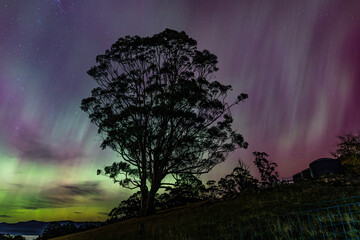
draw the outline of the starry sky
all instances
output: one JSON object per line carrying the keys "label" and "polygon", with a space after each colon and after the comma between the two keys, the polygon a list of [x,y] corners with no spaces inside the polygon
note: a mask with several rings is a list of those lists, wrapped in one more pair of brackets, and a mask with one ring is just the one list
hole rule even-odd
{"label": "starry sky", "polygon": [[106,177],[96,175],[96,170],[117,160],[117,156],[110,150],[100,150],[100,138],[96,133],[96,128],[79,108],[81,99],[90,96],[91,89],[96,87],[95,83],[85,72],[95,64],[95,57],[103,52],[120,37],[127,35],[151,36],[168,28],[185,32],[191,37],[197,40],[199,49],[206,49],[218,56],[220,70],[216,74],[217,81],[233,85],[233,92],[229,96],[229,101],[234,100],[236,95],[243,92],[250,96],[247,100],[233,108],[234,128],[238,130],[249,144],[249,149],[234,152],[227,161],[217,166],[201,178],[205,181],[211,179],[217,180],[231,171],[240,157],[256,176],[252,151],[265,151],[270,155],[269,159],[277,163],[280,176],[287,177],[307,167],[310,162],[320,157],[331,157],[330,152],[335,150],[337,134],[360,129],[360,0],[324,0],[278,1],[242,0],[215,1],[201,0],[164,1],[83,0],[0,0],[0,222],[13,222],[34,220],[47,221],[60,220],[89,221],[105,220],[108,212],[122,200],[128,197],[131,192],[115,185]]}

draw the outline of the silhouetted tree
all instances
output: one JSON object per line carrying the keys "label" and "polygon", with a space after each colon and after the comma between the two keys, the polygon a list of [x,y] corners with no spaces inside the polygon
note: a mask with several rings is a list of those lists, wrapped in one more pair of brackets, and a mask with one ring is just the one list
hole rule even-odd
{"label": "silhouetted tree", "polygon": [[159,203],[161,204],[161,208],[164,209],[184,205],[197,202],[205,199],[205,186],[203,185],[201,180],[192,175],[185,174],[179,176],[175,183],[173,187],[167,189],[163,194],[159,195]]}
{"label": "silhouetted tree", "polygon": [[347,172],[354,173],[360,175],[360,131],[358,131],[357,134],[351,133],[346,133],[343,135],[336,136],[340,141],[341,142],[337,143],[337,147],[336,151],[332,153],[333,156],[340,160]]}
{"label": "silhouetted tree", "polygon": [[61,228],[63,230],[61,230],[63,234],[64,235],[76,232],[79,230],[75,225],[75,223],[71,221],[72,222],[67,223],[62,225]]}
{"label": "silhouetted tree", "polygon": [[205,195],[207,199],[215,200],[216,199],[220,198],[218,187],[215,180],[208,180],[206,183]]}
{"label": "silhouetted tree", "polygon": [[256,189],[258,184],[258,180],[254,178],[253,177],[250,172],[247,166],[240,160],[239,160],[237,165],[234,169],[231,174],[227,174],[225,178],[221,178],[218,183],[218,194],[223,198],[233,198],[239,193],[244,191]]}
{"label": "silhouetted tree", "polygon": [[53,222],[48,225],[43,232],[36,240],[45,240],[56,237],[70,234],[83,231],[88,230],[99,227],[105,225],[105,223],[99,222],[87,222],[77,227],[74,222],[71,221],[63,224],[58,223],[60,222]]}
{"label": "silhouetted tree", "polygon": [[139,191],[132,195],[127,199],[122,201],[119,205],[119,206],[112,209],[108,215],[111,221],[113,219],[123,220],[138,216],[139,214],[141,198],[141,192]]}
{"label": "silhouetted tree", "polygon": [[0,240],[26,240],[25,237],[24,237],[20,235],[12,236],[8,234],[0,234]]}
{"label": "silhouetted tree", "polygon": [[259,172],[261,176],[261,183],[265,186],[269,186],[267,185],[273,186],[278,183],[280,182],[279,179],[279,175],[277,171],[275,169],[277,166],[277,164],[268,160],[267,161],[268,154],[264,152],[252,152],[255,157],[254,163],[258,169]]}
{"label": "silhouetted tree", "polygon": [[214,74],[217,70],[217,57],[206,50],[198,51],[196,41],[190,38],[183,32],[166,29],[162,32],[151,37],[128,36],[121,38],[102,55],[96,56],[97,65],[91,68],[87,73],[96,81],[99,86],[92,90],[92,96],[82,100],[81,109],[87,113],[92,122],[98,126],[98,132],[103,138],[102,149],[109,147],[120,155],[121,161],[105,167],[104,170],[98,170],[98,174],[105,174],[123,187],[132,189],[140,188],[141,196],[140,215],[144,216],[154,211],[154,203],[155,195],[159,189],[168,185],[162,181],[168,175],[191,174],[198,175],[209,172],[215,165],[225,160],[230,152],[238,148],[246,148],[248,144],[244,140],[242,135],[231,129],[232,121],[230,108],[247,98],[247,94],[240,94],[234,102],[229,104],[225,101],[231,86],[222,84],[214,80]]}
{"label": "silhouetted tree", "polygon": [[[192,175],[180,175],[172,187],[167,188],[164,193],[160,194],[156,194],[154,202],[154,207],[158,210],[163,210],[169,208],[183,205],[200,201],[205,199],[204,190],[205,192],[205,187],[199,179]],[[121,202],[118,207],[113,208],[110,212],[108,216],[110,221],[115,220],[124,220],[132,218],[138,216],[140,207],[141,199],[141,192],[139,191],[132,195],[127,199]]]}
{"label": "silhouetted tree", "polygon": [[82,231],[84,231],[100,227],[106,224],[107,223],[101,222],[85,222],[85,223],[77,228],[79,232]]}
{"label": "silhouetted tree", "polygon": [[62,227],[60,223],[56,222],[52,222],[47,225],[47,226],[44,230],[42,234],[38,237],[39,240],[43,240],[56,237],[58,236],[62,236],[63,235],[62,231]]}
{"label": "silhouetted tree", "polygon": [[14,240],[26,240],[25,237],[24,237],[20,235],[16,235],[13,239]]}
{"label": "silhouetted tree", "polygon": [[11,235],[7,234],[0,234],[0,240],[8,240],[12,239]]}

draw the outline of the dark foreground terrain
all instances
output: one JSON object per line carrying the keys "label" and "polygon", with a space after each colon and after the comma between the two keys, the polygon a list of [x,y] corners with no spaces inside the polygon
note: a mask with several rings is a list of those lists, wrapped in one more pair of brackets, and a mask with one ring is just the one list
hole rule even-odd
{"label": "dark foreground terrain", "polygon": [[[320,180],[310,180],[295,184],[280,185],[270,189],[264,189],[254,192],[243,193],[234,199],[217,201],[206,201],[167,210],[145,218],[136,218],[112,224],[88,231],[55,238],[57,240],[122,240],[139,239],[139,231],[141,224],[146,230],[146,239],[192,239],[196,240],[209,239],[232,239],[233,235],[237,239],[246,239],[262,230],[264,234],[279,235],[280,239],[287,236],[300,236],[299,230],[295,231],[297,222],[290,223],[298,211],[308,214],[307,210],[314,209],[325,209],[330,206],[343,205],[349,202],[360,201],[356,196],[360,195],[360,180],[341,179],[334,182],[331,177]],[[301,233],[309,236],[319,234],[338,234],[332,225],[325,228],[325,221],[334,223],[333,217],[321,216],[315,210],[315,215],[307,216],[305,220],[310,219],[310,226],[303,226]],[[311,221],[313,217],[320,221],[320,225],[316,226]],[[266,229],[260,229],[266,222],[271,232],[266,233]],[[279,225],[281,221],[289,225],[283,227]],[[314,228],[319,228],[319,232],[314,232]],[[272,218],[277,221],[267,221]],[[342,239],[340,235],[336,237]]]}

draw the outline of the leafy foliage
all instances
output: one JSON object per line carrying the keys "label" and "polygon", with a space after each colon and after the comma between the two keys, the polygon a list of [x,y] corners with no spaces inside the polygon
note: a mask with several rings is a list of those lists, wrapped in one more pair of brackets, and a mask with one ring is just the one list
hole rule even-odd
{"label": "leafy foliage", "polygon": [[220,198],[218,187],[215,180],[210,180],[206,182],[206,186],[207,186],[205,191],[205,195],[207,199],[215,200],[216,199]]}
{"label": "leafy foliage", "polygon": [[[170,208],[200,201],[205,199],[204,193],[205,187],[199,179],[191,175],[181,175],[172,187],[168,187],[163,194],[156,194],[154,204],[156,210],[162,210]],[[141,200],[141,192],[139,191],[132,195],[127,199],[122,201],[119,206],[111,210],[108,216],[110,221],[117,220],[124,220],[132,218],[138,216],[140,208]]]}
{"label": "leafy foliage", "polygon": [[277,166],[277,164],[268,160],[267,161],[268,154],[264,152],[252,152],[255,157],[254,163],[258,169],[259,172],[261,176],[261,183],[265,186],[273,186],[278,183],[279,183],[279,175],[277,171],[275,169]]}
{"label": "leafy foliage", "polygon": [[120,203],[118,207],[113,208],[108,215],[110,220],[124,220],[129,219],[135,217],[139,215],[141,198],[141,192],[139,191],[132,195],[126,200],[124,200]]}
{"label": "leafy foliage", "polygon": [[63,234],[62,231],[62,227],[60,223],[56,222],[52,222],[45,228],[44,232],[40,235],[38,239],[40,240],[45,239],[47,239],[59,236],[65,235],[66,233]]}
{"label": "leafy foliage", "polygon": [[205,199],[204,192],[205,194],[205,186],[203,185],[201,180],[192,175],[181,175],[175,183],[173,187],[167,189],[163,194],[159,195],[159,202],[163,210],[164,209],[184,205],[197,202]]}
{"label": "leafy foliage", "polygon": [[253,177],[250,172],[247,166],[240,160],[238,162],[238,166],[234,168],[234,169],[231,174],[227,174],[225,178],[221,178],[218,183],[218,194],[223,198],[232,198],[239,194],[241,192],[243,192],[249,190],[253,190],[257,188],[258,186],[258,180],[254,178]]}
{"label": "leafy foliage", "polygon": [[128,36],[121,38],[102,55],[96,56],[97,65],[91,68],[87,73],[96,81],[99,86],[92,90],[92,96],[82,100],[81,109],[87,113],[92,123],[98,125],[98,132],[103,138],[101,148],[109,148],[118,153],[122,160],[97,172],[108,176],[123,187],[132,189],[141,188],[141,215],[146,215],[152,212],[154,208],[153,204],[156,192],[165,184],[161,181],[168,175],[193,174],[198,175],[209,172],[215,165],[225,160],[229,154],[237,148],[248,148],[241,134],[231,129],[233,119],[231,115],[230,108],[247,98],[247,94],[240,94],[234,102],[229,104],[225,101],[231,86],[222,84],[215,80],[213,75],[217,70],[217,57],[206,50],[198,51],[196,41],[190,38],[183,32],[168,29],[151,37]]}
{"label": "leafy foliage", "polygon": [[20,235],[12,236],[8,234],[0,234],[0,240],[25,240],[25,237],[24,237]]}
{"label": "leafy foliage", "polygon": [[[265,153],[255,152],[257,157],[256,162],[262,177],[262,182],[260,182],[252,176],[247,166],[239,159],[238,164],[231,173],[220,179],[217,183],[213,180],[210,180],[206,183],[207,187],[203,185],[201,180],[192,175],[180,175],[176,182],[167,188],[163,194],[157,194],[155,200],[155,206],[157,210],[162,210],[187,204],[207,200],[229,199],[237,197],[241,194],[250,191],[257,190],[262,187],[266,187],[273,186],[277,183],[279,183],[277,171],[275,172],[276,163],[270,162],[265,158],[269,156]],[[141,202],[141,192],[139,191],[120,203],[118,207],[114,208],[109,214],[109,221],[129,219],[138,215]]]}
{"label": "leafy foliage", "polygon": [[73,223],[75,222],[69,222],[65,224],[61,224],[58,222],[51,222],[45,229],[41,235],[36,239],[39,240],[45,240],[69,234],[88,230],[102,226],[105,223],[96,222],[98,223],[90,222],[85,223],[78,227]]}
{"label": "leafy foliage", "polygon": [[336,151],[332,153],[334,157],[340,159],[342,164],[348,173],[352,173],[360,175],[360,131],[358,131],[357,134],[351,133],[346,133],[343,135],[336,136],[341,141],[337,144],[337,148]]}

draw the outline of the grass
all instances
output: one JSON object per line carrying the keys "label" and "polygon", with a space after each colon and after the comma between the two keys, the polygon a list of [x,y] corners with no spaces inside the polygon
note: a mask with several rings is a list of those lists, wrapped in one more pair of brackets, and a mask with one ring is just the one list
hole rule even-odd
{"label": "grass", "polygon": [[[326,183],[312,180],[297,184],[283,185],[270,189],[265,189],[258,192],[244,193],[235,199],[220,201],[205,201],[160,212],[145,218],[136,218],[116,223],[88,231],[55,238],[57,240],[126,240],[139,239],[139,229],[140,223],[145,223],[147,239],[166,240],[182,240],[235,239],[313,239],[324,239],[326,233],[325,239],[334,239],[334,234],[343,229],[342,224],[335,226],[335,232],[331,224],[335,225],[340,220],[328,216],[328,211],[318,212],[303,212],[312,209],[317,209],[344,203],[345,200],[323,203],[323,201],[345,198],[352,196],[360,196],[360,180],[354,180],[350,183]],[[348,214],[343,214],[344,222],[352,217]],[[346,228],[359,228],[359,226],[350,225]],[[296,215],[296,211],[302,211],[302,215]],[[336,239],[342,239],[341,235],[337,235]],[[309,219],[312,224],[308,225]],[[354,230],[352,234],[357,234]],[[299,226],[299,218],[301,218]]]}

